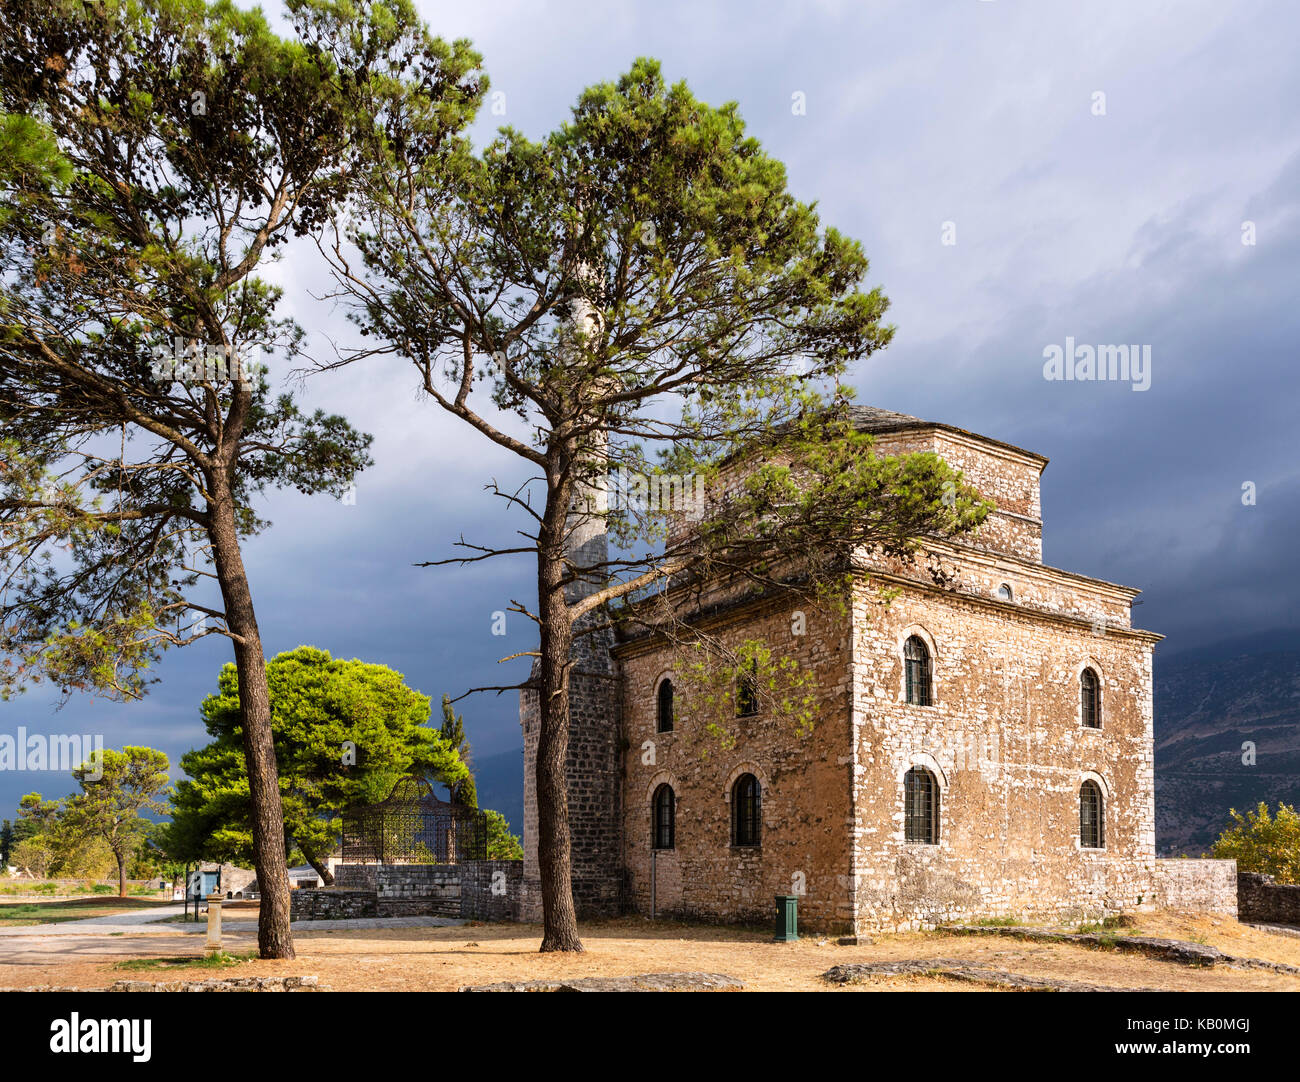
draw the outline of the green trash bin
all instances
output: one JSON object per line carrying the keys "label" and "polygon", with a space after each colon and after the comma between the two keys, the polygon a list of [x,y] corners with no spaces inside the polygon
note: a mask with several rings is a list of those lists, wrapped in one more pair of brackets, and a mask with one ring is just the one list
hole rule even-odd
{"label": "green trash bin", "polygon": [[796,895],[775,895],[776,909],[776,919],[774,941],[781,942],[791,942],[798,940],[797,927],[797,903],[798,899]]}

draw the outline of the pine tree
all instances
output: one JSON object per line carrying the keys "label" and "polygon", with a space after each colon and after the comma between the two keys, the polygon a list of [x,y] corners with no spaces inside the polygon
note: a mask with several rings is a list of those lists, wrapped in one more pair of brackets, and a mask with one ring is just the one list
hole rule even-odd
{"label": "pine tree", "polygon": [[[890,342],[884,292],[864,285],[869,266],[861,245],[828,226],[789,190],[785,167],[749,135],[734,103],[712,108],[644,58],[618,79],[583,91],[567,122],[535,142],[510,127],[480,151],[468,140],[436,141],[446,124],[424,88],[408,83],[398,123],[355,131],[352,145],[365,227],[350,234],[362,257],[337,249],[327,254],[369,345],[345,355],[342,364],[395,353],[412,361],[414,380],[430,402],[518,459],[534,478],[523,489],[491,487],[526,523],[500,545],[462,541],[462,563],[529,554],[536,562],[537,601],[512,600],[511,610],[538,624],[539,647],[504,660],[534,658],[534,676],[490,691],[530,688],[539,700],[535,772],[544,950],[581,950],[574,903],[566,773],[572,650],[582,637],[649,611],[636,600],[675,585],[727,576],[740,587],[814,595],[842,577],[855,549],[914,550],[917,537],[968,532],[989,512],[976,493],[934,456],[876,457],[869,437],[842,417],[834,424],[825,407],[842,404],[847,368]],[[692,478],[702,493],[716,480],[719,499],[693,509],[693,530],[672,530],[657,505],[639,517],[625,509],[606,518],[617,552],[596,555],[570,542],[603,530],[604,508],[592,497],[615,469],[657,481]],[[308,31],[345,68],[360,60],[329,19],[316,18]],[[742,487],[727,488],[720,472],[761,447],[764,460]]]}
{"label": "pine tree", "polygon": [[[259,494],[278,487],[342,497],[369,460],[369,439],[338,416],[302,412],[292,394],[274,391],[264,358],[286,363],[299,352],[304,330],[278,310],[282,291],[257,274],[291,236],[321,232],[347,198],[350,182],[342,161],[349,126],[374,124],[374,113],[350,122],[345,84],[398,72],[462,100],[475,101],[477,55],[430,38],[407,0],[349,6],[349,34],[371,66],[339,72],[322,53],[274,35],[261,11],[195,0],[137,5],[6,0],[0,30],[0,587],[0,699],[44,677],[65,693],[86,689],[124,699],[141,697],[160,650],[216,634],[230,639],[239,678],[261,904],[258,939],[262,957],[293,958],[281,797],[272,740],[263,648],[242,543],[267,525],[254,510]],[[455,104],[446,113],[450,131],[468,118]]]}
{"label": "pine tree", "polygon": [[478,807],[476,784],[470,756],[471,747],[464,733],[463,716],[457,715],[448,695],[444,694],[442,700],[443,721],[440,732],[444,742],[458,751],[461,759],[469,768],[469,773],[465,779],[451,789],[452,802],[470,807]]}

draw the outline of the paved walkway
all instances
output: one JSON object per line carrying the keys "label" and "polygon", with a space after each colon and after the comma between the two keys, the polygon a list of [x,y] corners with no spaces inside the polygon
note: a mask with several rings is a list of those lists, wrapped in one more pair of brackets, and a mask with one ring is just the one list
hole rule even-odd
{"label": "paved walkway", "polygon": [[[62,935],[104,936],[108,935],[165,932],[176,934],[206,934],[206,916],[201,916],[198,922],[170,922],[160,927],[152,927],[153,923],[184,912],[183,905],[178,904],[143,910],[118,913],[110,916],[82,919],[63,922],[0,928],[0,936],[22,937]],[[426,916],[293,921],[291,930],[303,932],[360,929],[393,929],[454,926],[467,923],[460,919]],[[223,933],[256,933],[257,920],[227,918],[223,919]]]}
{"label": "paved walkway", "polygon": [[[429,916],[409,916],[405,917],[301,920],[291,922],[291,931],[297,933],[302,932],[371,929],[400,929],[430,927],[448,927],[466,924],[466,920]],[[223,933],[257,932],[257,922],[253,920],[233,920],[223,918]],[[196,926],[183,923],[173,926],[177,930],[197,934],[206,931],[205,917]]]}
{"label": "paved walkway", "polygon": [[[194,938],[206,934],[206,919],[193,923],[176,922],[154,923],[159,919],[183,908],[167,906],[143,912],[119,913],[116,918],[96,918],[52,924],[0,929],[0,985],[47,984],[43,975],[28,981],[22,976],[28,973],[42,974],[53,966],[83,963],[96,965],[145,955],[162,957],[190,955],[203,950],[203,940]],[[435,917],[404,917],[292,922],[294,935],[328,934],[349,929],[414,929],[465,924],[461,920]],[[256,921],[246,919],[238,920],[223,919],[223,948],[233,953],[256,950]],[[104,923],[130,916],[131,924]],[[412,930],[413,939],[421,934]]]}
{"label": "paved walkway", "polygon": [[[336,919],[332,920],[304,920],[291,922],[291,930],[305,932],[323,930],[370,929],[434,927],[448,927],[464,925],[468,921],[464,919],[429,916],[409,916],[403,917]],[[255,922],[248,922],[251,927],[255,928]]]}

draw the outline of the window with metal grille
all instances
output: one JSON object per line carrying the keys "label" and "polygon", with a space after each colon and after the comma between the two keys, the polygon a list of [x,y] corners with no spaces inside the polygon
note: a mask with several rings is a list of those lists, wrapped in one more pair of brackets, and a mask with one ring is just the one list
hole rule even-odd
{"label": "window with metal grille", "polygon": [[1081,708],[1082,724],[1087,727],[1101,728],[1100,709],[1100,683],[1095,671],[1085,667],[1080,676],[1081,692]]}
{"label": "window with metal grille", "polygon": [[734,782],[731,796],[733,833],[733,844],[737,846],[757,846],[761,844],[761,789],[757,778],[751,774],[744,774]]}
{"label": "window with metal grille", "polygon": [[655,790],[652,800],[652,847],[656,849],[675,849],[675,798],[672,788],[666,784],[662,784]]}
{"label": "window with metal grille", "polygon": [[928,706],[932,704],[931,658],[925,642],[917,636],[911,636],[905,643],[904,652],[906,691],[906,700],[909,704]]}
{"label": "window with metal grille", "polygon": [[674,731],[674,687],[671,679],[664,679],[659,686],[657,706],[657,731],[662,733]]}
{"label": "window with metal grille", "polygon": [[904,780],[905,823],[905,841],[929,844],[938,844],[938,808],[939,798],[937,782],[932,774],[924,768],[914,767],[906,773]]}
{"label": "window with metal grille", "polygon": [[744,717],[757,715],[759,711],[759,702],[757,668],[757,661],[752,661],[746,671],[742,672],[738,680],[736,701],[737,705],[737,716]]}
{"label": "window with metal grille", "polygon": [[1082,848],[1102,848],[1104,844],[1104,829],[1103,802],[1100,788],[1093,780],[1085,780],[1080,791],[1080,837]]}

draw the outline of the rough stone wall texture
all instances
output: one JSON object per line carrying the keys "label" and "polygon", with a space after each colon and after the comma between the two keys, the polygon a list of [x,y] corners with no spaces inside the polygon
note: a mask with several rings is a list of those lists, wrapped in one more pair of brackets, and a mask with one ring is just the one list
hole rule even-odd
{"label": "rough stone wall texture", "polygon": [[378,916],[377,894],[374,890],[354,889],[345,890],[336,888],[305,888],[293,891],[290,896],[291,912],[290,921],[307,920],[325,920],[370,918]]}
{"label": "rough stone wall texture", "polygon": [[1276,884],[1272,876],[1258,873],[1239,873],[1237,880],[1239,919],[1243,921],[1300,925],[1300,885]]}
{"label": "rough stone wall texture", "polygon": [[389,865],[376,865],[376,886],[381,900],[397,900],[445,894],[454,888],[459,889],[460,873],[458,864],[393,864]]}
{"label": "rough stone wall texture", "polygon": [[342,889],[378,890],[378,876],[381,865],[339,864],[335,869],[335,886]]}
{"label": "rough stone wall texture", "polygon": [[291,920],[345,919],[361,917],[438,916],[489,921],[518,920],[522,861],[465,861],[455,865],[339,865],[335,888],[301,889],[291,893]]}
{"label": "rough stone wall texture", "polygon": [[1035,562],[1042,562],[1042,527],[1040,493],[1040,476],[1045,463],[1037,457],[939,428],[920,428],[876,434],[875,450],[880,455],[933,452],[964,473],[964,479],[997,506],[972,540],[974,545]]}
{"label": "rough stone wall texture", "polygon": [[[874,558],[871,562],[877,576],[896,576],[911,581],[932,582],[931,568],[946,578],[952,591],[1006,605],[1019,616],[1031,611],[1053,620],[1084,621],[1094,634],[1130,630],[1130,606],[1139,591],[1072,574],[1037,563],[1010,559],[976,549],[935,542],[930,544],[925,559]],[[1000,585],[1011,587],[1012,599],[1007,603],[997,595]]]}
{"label": "rough stone wall texture", "polygon": [[294,919],[342,919],[355,916],[385,917],[425,915],[455,917],[460,916],[461,865],[340,865],[336,872],[336,888],[301,889],[291,893],[291,912]]}
{"label": "rough stone wall texture", "polygon": [[461,904],[461,865],[379,865],[377,900],[378,915],[382,917],[423,915],[459,917]]}
{"label": "rough stone wall texture", "polygon": [[458,881],[452,881],[432,890],[428,895],[386,898],[374,891],[354,890],[342,891],[332,888],[303,888],[291,894],[291,920],[345,919],[371,917],[435,916],[455,918],[462,916]]}
{"label": "rough stone wall texture", "polygon": [[1235,860],[1197,859],[1156,859],[1154,867],[1154,903],[1160,907],[1180,911],[1215,913],[1238,917],[1238,875]]}
{"label": "rough stone wall texture", "polygon": [[519,919],[523,870],[523,861],[486,860],[466,862],[456,866],[460,872],[460,918],[494,922]]}
{"label": "rough stone wall texture", "polygon": [[[576,666],[570,677],[570,731],[566,770],[574,900],[580,916],[613,916],[621,910],[619,730],[617,678],[611,653],[612,637],[608,631],[578,637],[571,652]],[[520,714],[524,743],[524,857],[521,920],[541,919],[540,880],[537,859],[538,828],[535,768],[540,723],[537,693],[530,689],[520,693]]]}
{"label": "rough stone wall texture", "polygon": [[[853,648],[854,732],[853,908],[858,929],[909,928],[986,915],[1093,916],[1130,908],[1153,895],[1154,811],[1151,675],[1152,635],[1111,629],[1098,634],[1084,621],[1056,618],[930,583],[890,580],[900,595],[882,605],[874,583],[863,582],[855,595]],[[939,784],[939,841],[936,845],[904,842],[903,776],[915,764],[930,770]],[[934,705],[910,705],[905,700],[902,647],[912,633],[927,641],[931,656]],[[1098,780],[1104,795],[1105,846],[1099,850],[1080,847],[1079,793],[1086,776]],[[1086,665],[1096,670],[1102,684],[1101,729],[1085,728],[1081,722],[1079,671]]]}
{"label": "rough stone wall texture", "polygon": [[[666,645],[641,644],[621,649],[627,748],[624,753],[623,828],[629,908],[648,915],[653,868],[657,914],[714,921],[771,923],[776,894],[800,893],[800,920],[810,926],[847,928],[853,921],[846,894],[849,872],[849,744],[847,648],[848,626],[845,616],[807,607],[802,635],[795,634],[794,605],[753,607],[712,630],[733,648],[744,638],[759,638],[772,645],[777,656],[793,657],[814,673],[818,708],[813,731],[803,736],[792,719],[765,715],[719,719],[735,742],[731,745],[704,730],[710,716],[690,712],[688,686],[678,673],[679,698],[673,732],[657,733],[657,686],[681,659]],[[731,787],[742,773],[754,773],[761,783],[762,837],[758,848],[731,845]],[[659,783],[671,784],[676,797],[676,848],[654,852],[651,847],[651,798]]]}

